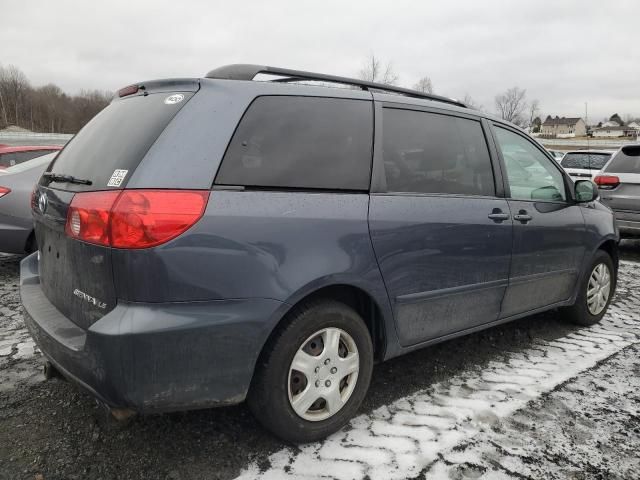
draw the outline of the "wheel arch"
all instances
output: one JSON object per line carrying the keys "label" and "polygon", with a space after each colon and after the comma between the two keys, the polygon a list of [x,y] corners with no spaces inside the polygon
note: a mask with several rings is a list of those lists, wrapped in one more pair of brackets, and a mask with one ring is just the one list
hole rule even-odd
{"label": "wheel arch", "polygon": [[617,241],[613,238],[609,238],[600,243],[592,254],[592,255],[598,250],[602,250],[606,252],[611,258],[613,262],[616,273],[617,273],[619,262],[619,250]]}
{"label": "wheel arch", "polygon": [[258,363],[277,332],[286,324],[291,312],[301,305],[323,299],[329,299],[339,301],[353,308],[362,318],[371,336],[374,352],[374,360],[378,362],[384,360],[389,339],[388,325],[393,326],[393,318],[391,317],[390,306],[386,305],[387,309],[376,299],[374,294],[362,287],[351,283],[341,283],[329,283],[299,292],[286,302],[287,308],[279,314],[279,318],[274,324],[269,335],[263,345],[259,356]]}

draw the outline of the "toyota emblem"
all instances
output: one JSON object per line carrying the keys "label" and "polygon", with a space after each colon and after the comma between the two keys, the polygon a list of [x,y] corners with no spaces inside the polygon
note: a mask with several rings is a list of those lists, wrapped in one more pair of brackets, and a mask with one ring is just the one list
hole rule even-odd
{"label": "toyota emblem", "polygon": [[48,201],[47,197],[46,192],[42,192],[39,197],[38,202],[38,206],[40,211],[44,214],[47,207]]}

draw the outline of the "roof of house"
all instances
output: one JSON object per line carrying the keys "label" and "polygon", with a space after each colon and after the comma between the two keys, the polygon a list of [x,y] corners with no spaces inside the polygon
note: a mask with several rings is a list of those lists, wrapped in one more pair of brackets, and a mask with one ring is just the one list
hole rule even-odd
{"label": "roof of house", "polygon": [[557,125],[574,125],[578,123],[581,119],[580,117],[575,118],[573,117],[563,117],[561,118],[557,116],[553,118],[549,116],[543,123],[542,125],[548,125],[546,126]]}

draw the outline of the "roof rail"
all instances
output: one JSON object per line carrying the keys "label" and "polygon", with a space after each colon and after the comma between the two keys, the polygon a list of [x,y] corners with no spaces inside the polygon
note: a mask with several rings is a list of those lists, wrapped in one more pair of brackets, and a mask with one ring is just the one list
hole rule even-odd
{"label": "roof rail", "polygon": [[249,64],[233,64],[219,67],[208,72],[204,77],[214,79],[243,80],[247,81],[252,80],[259,74],[270,74],[285,77],[273,80],[277,82],[317,81],[347,85],[356,86],[364,90],[378,90],[384,92],[390,92],[412,97],[438,101],[466,108],[465,104],[456,100],[440,96],[394,86],[350,78],[324,74],[282,68]]}

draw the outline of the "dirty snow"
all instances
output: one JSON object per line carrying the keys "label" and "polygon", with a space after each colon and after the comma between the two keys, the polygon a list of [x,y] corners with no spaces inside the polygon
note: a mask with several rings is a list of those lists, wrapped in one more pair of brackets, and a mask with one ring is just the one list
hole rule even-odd
{"label": "dirty snow", "polygon": [[550,341],[535,340],[529,348],[520,352],[506,352],[502,360],[492,362],[483,368],[470,370],[353,420],[348,427],[321,442],[302,446],[298,449],[286,448],[270,456],[268,469],[255,464],[251,465],[237,478],[244,480],[259,478],[267,480],[291,477],[310,479],[320,478],[389,480],[409,478],[429,472],[428,478],[450,478],[444,474],[451,464],[472,462],[475,458],[470,453],[456,457],[454,453],[462,444],[486,432],[531,402],[624,349],[640,342],[640,264],[622,261],[620,283],[617,295],[603,320],[597,325],[576,330],[563,338]]}

